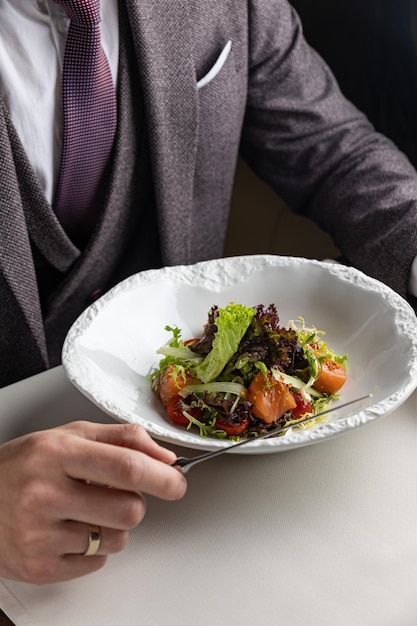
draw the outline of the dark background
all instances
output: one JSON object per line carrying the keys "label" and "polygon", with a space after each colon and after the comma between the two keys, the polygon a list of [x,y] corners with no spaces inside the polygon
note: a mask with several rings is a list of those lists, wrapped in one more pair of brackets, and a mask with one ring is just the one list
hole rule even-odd
{"label": "dark background", "polygon": [[292,4],[301,17],[306,38],[331,67],[345,95],[357,105],[369,118],[378,130],[389,136],[417,167],[417,0],[291,0]]}

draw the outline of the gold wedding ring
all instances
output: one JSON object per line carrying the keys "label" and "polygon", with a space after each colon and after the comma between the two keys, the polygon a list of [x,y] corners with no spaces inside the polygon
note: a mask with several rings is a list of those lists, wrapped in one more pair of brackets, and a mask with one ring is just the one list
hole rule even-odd
{"label": "gold wedding ring", "polygon": [[88,540],[88,546],[86,550],[83,555],[86,556],[92,556],[96,555],[99,549],[101,540],[101,534],[100,527],[93,525],[88,525],[88,533],[89,531]]}

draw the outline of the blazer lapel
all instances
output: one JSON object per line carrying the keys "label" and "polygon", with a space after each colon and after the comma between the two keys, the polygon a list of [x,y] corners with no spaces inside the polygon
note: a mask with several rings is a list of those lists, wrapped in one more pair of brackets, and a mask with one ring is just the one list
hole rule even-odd
{"label": "blazer lapel", "polygon": [[164,263],[169,264],[173,258],[176,263],[188,263],[190,258],[190,217],[192,209],[193,187],[197,138],[197,101],[196,76],[193,59],[193,40],[188,7],[189,3],[183,0],[126,0],[141,78],[150,146],[153,177]]}
{"label": "blazer lapel", "polygon": [[[4,325],[8,324],[7,317],[24,320],[19,330],[22,338],[28,336],[29,346],[29,335],[34,338],[38,351],[38,355],[26,354],[27,359],[34,362],[38,359],[37,371],[41,370],[41,363],[45,367],[47,363],[46,347],[39,300],[37,296],[37,285],[30,244],[27,231],[25,216],[22,208],[20,190],[16,178],[13,155],[10,150],[9,137],[7,131],[8,113],[2,105],[1,110],[2,123],[0,125],[0,163],[1,177],[0,186],[4,188],[0,195],[0,207],[2,242],[0,249],[0,272],[4,278],[3,285],[9,291],[10,295],[0,293],[0,301],[14,302],[15,310],[5,307],[0,311],[0,319]],[[25,370],[25,364],[21,364],[21,371]]]}

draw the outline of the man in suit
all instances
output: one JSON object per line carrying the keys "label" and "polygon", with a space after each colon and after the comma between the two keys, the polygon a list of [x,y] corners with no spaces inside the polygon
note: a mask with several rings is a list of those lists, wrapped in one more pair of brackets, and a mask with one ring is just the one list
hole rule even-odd
{"label": "man in suit", "polygon": [[[417,293],[414,260],[417,254],[417,177],[413,167],[391,142],[375,132],[366,118],[342,96],[330,71],[303,38],[300,22],[286,0],[226,0],[219,2],[160,0],[108,0],[102,3],[102,41],[117,92],[117,128],[109,171],[102,185],[98,215],[91,231],[83,240],[69,236],[53,211],[62,137],[59,79],[69,19],[55,0],[11,0],[0,7],[0,384],[4,385],[58,364],[64,336],[77,316],[99,294],[133,272],[152,267],[185,263],[221,256],[238,153],[298,213],[309,217],[330,233],[347,261],[390,285],[404,296]],[[78,424],[8,443],[0,449],[0,574],[37,582],[70,578],[102,566],[106,554],[123,547],[127,530],[145,514],[140,490],[170,499],[182,496],[186,482],[166,463],[173,457],[146,437],[125,427],[103,428]],[[102,527],[99,553],[89,559],[82,556],[88,524]],[[60,502],[51,515],[43,505],[53,493]],[[112,475],[116,462],[129,469],[128,476]],[[29,519],[35,543],[27,540]],[[96,486],[97,482],[115,487],[111,490]],[[126,509],[135,511],[130,518],[122,515]],[[66,554],[57,548],[60,538]],[[18,77],[26,77],[23,90]],[[72,519],[70,526],[57,523]]]}

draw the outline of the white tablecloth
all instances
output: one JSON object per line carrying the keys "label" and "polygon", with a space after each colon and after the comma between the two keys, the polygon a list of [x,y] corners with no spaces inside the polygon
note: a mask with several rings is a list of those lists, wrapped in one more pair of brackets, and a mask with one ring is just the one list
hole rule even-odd
{"label": "white tablecloth", "polygon": [[[18,626],[137,626],[211,626],[215,625],[271,626],[417,626],[417,397],[416,393],[392,415],[331,440],[295,450],[257,456],[222,456],[192,469],[188,475],[189,490],[181,502],[170,503],[149,499],[148,515],[132,534],[125,552],[110,557],[104,570],[67,583],[38,587],[6,580],[0,581],[0,606]],[[75,419],[110,420],[67,383],[61,367],[0,391],[1,439],[29,430]],[[193,451],[176,449],[189,455]]]}

